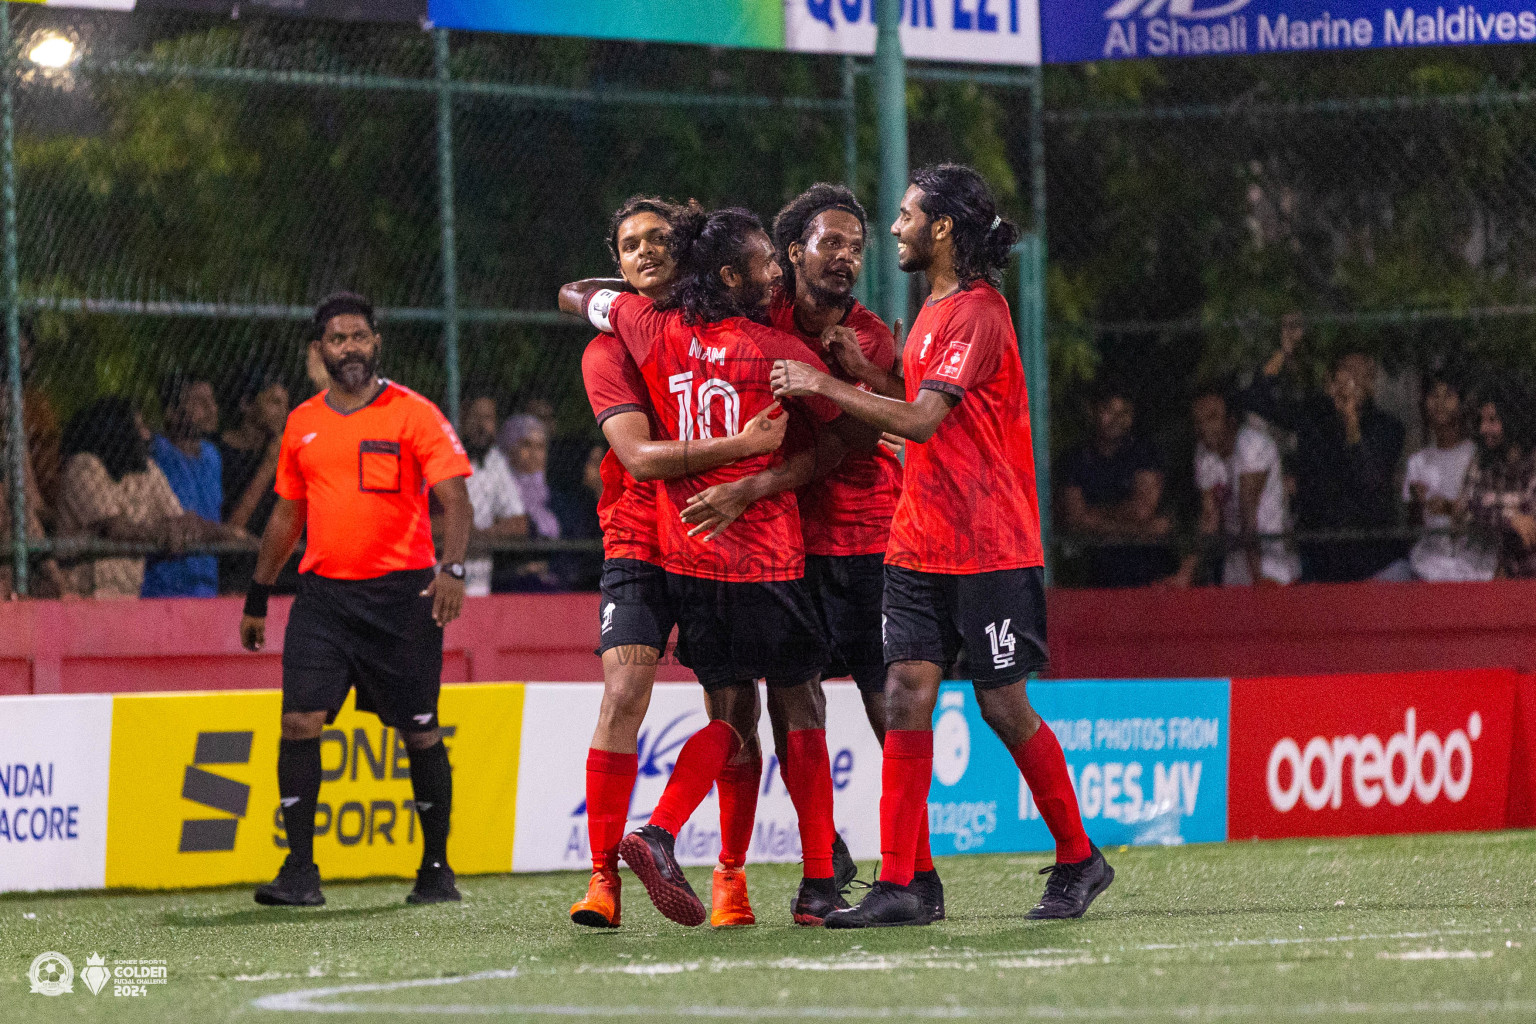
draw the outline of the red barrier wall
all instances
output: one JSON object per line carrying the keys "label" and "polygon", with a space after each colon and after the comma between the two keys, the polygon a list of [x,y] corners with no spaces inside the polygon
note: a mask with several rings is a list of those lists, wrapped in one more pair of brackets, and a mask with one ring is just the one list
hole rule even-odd
{"label": "red barrier wall", "polygon": [[[1502,581],[1488,584],[1363,584],[1283,588],[1050,592],[1052,675],[1071,678],[1244,676],[1489,667],[1536,668],[1536,581]],[[279,685],[279,655],[288,602],[273,599],[268,650],[254,656],[238,648],[239,601],[235,599],[21,603],[0,605],[0,694],[268,687]],[[596,594],[500,596],[468,600],[464,616],[446,631],[445,680],[599,680]],[[692,678],[680,665],[663,665],[662,679]]]}

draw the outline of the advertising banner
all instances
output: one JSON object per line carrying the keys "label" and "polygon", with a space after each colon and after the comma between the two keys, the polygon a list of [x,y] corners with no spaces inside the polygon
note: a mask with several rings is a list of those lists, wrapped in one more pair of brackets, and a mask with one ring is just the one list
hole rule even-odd
{"label": "advertising banner", "polygon": [[782,48],[784,39],[784,11],[778,0],[711,0],[705,4],[691,0],[587,0],[581,3],[559,3],[548,0],[429,0],[429,17],[436,27],[516,33],[541,34],[763,48]]}
{"label": "advertising banner", "polygon": [[[1022,65],[1037,65],[1041,62],[1038,0],[907,0],[903,3],[901,37],[903,54],[907,59]],[[785,0],[786,49],[803,52],[873,55],[876,41],[875,0]]]}
{"label": "advertising banner", "polygon": [[[521,780],[513,869],[519,871],[582,869],[591,865],[585,815],[585,764],[589,739],[596,724],[603,688],[601,684],[527,684],[523,723]],[[867,722],[859,694],[852,684],[827,683],[827,736],[832,768],[836,825],[855,857],[866,859],[879,856],[878,808],[881,779],[881,750]],[[657,684],[639,738],[640,773],[630,807],[629,827],[645,824],[667,782],[682,744],[707,722],[700,688],[695,684]],[[771,752],[774,748],[766,712],[760,721],[760,741],[766,756],[750,857],[753,862],[795,862],[801,857],[797,817]],[[708,865],[716,861],[720,847],[718,802],[713,789],[677,837],[676,856],[684,865]]]}
{"label": "advertising banner", "polygon": [[[107,886],[173,888],[270,880],[285,855],[286,841],[279,812],[276,769],[282,696],[274,690],[239,692],[117,696],[111,731],[112,773],[107,834]],[[421,858],[421,836],[413,804],[407,752],[399,734],[372,715],[357,712],[352,697],[321,738],[322,782],[316,818],[315,857],[324,877],[413,876]],[[506,872],[511,866],[523,688],[515,683],[444,686],[439,711],[455,780],[450,851],[454,868],[461,873]]]}
{"label": "advertising banner", "polygon": [[1042,31],[1046,64],[1125,58],[1339,51],[1386,47],[1455,45],[1536,41],[1536,13],[1529,0],[1481,0],[1477,3],[1409,3],[1380,0],[1344,0],[1326,5],[1300,0],[1054,0],[1044,5]]}
{"label": "advertising banner", "polygon": [[1503,828],[1509,782],[1516,674],[1507,670],[1465,671],[1232,680],[1229,836],[1233,839],[1360,835]]}
{"label": "advertising banner", "polygon": [[[337,20],[423,23],[427,17],[427,0],[138,0],[137,9],[141,11],[165,9],[243,17],[265,14]],[[130,8],[134,5],[130,2],[123,6]]]}
{"label": "advertising banner", "polygon": [[111,695],[5,697],[0,715],[0,891],[95,888],[104,885],[107,838],[108,781],[113,707]]}
{"label": "advertising banner", "polygon": [[[1088,834],[1100,845],[1222,841],[1227,835],[1228,682],[1220,679],[1142,681],[1042,681],[1029,684],[1030,701],[1055,732],[1064,749]],[[934,854],[1050,850],[1054,843],[1008,750],[983,720],[970,683],[945,682],[935,711],[934,776],[928,804],[931,847]]]}

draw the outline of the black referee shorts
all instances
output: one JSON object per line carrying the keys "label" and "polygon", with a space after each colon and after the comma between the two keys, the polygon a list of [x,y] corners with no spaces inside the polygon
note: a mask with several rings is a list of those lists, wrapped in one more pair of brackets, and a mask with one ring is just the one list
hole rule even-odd
{"label": "black referee shorts", "polygon": [[613,558],[604,560],[600,580],[600,645],[596,651],[600,655],[612,648],[634,645],[647,646],[664,653],[676,620],[664,570],[658,566],[637,559]]}
{"label": "black referee shorts", "polygon": [[357,709],[375,713],[384,724],[405,731],[427,731],[436,727],[443,658],[443,630],[432,619],[432,598],[420,595],[435,577],[433,568],[398,572],[367,580],[339,580],[303,573],[286,628],[283,655],[283,712],[327,712],[327,723],[333,721],[351,688],[357,687]]}
{"label": "black referee shorts", "polygon": [[768,582],[725,582],[667,572],[667,589],[678,615],[678,659],[696,675],[706,692],[765,678],[770,685],[797,685],[817,677],[830,657],[813,605],[803,580]]}
{"label": "black referee shorts", "polygon": [[881,635],[882,602],[884,589],[884,554],[862,555],[807,555],[805,583],[831,651],[831,658],[823,674],[827,679],[850,675],[862,692],[883,692],[886,674]]}
{"label": "black referee shorts", "polygon": [[984,689],[1006,686],[1048,666],[1043,568],[1032,567],[962,575],[926,573],[886,564],[882,635],[886,663],[913,660],[930,662],[948,668],[964,650],[975,687]]}

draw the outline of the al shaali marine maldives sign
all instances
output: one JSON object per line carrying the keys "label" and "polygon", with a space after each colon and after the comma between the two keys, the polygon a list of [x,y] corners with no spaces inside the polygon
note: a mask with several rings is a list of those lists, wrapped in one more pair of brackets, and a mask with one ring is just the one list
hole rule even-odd
{"label": "al shaali marine maldives sign", "polygon": [[1042,5],[1042,29],[1045,62],[1060,63],[1126,58],[1310,52],[1390,47],[1526,42],[1536,40],[1536,1],[1508,0],[1466,4],[1384,3],[1379,0],[1343,0],[1326,4],[1301,0],[1050,0]]}

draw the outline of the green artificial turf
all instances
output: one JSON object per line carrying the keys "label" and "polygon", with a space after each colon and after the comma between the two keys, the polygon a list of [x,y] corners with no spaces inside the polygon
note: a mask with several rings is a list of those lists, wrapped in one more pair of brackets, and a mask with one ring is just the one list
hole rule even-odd
{"label": "green artificial turf", "polygon": [[[259,908],[246,890],[6,896],[0,899],[0,1001],[6,1020],[213,1021],[570,1019],[1095,1020],[1536,1020],[1536,834],[1506,833],[1109,850],[1118,880],[1081,922],[1028,923],[1020,917],[1040,891],[1042,856],[993,855],[942,860],[950,920],[925,928],[830,932],[791,926],[787,906],[798,872],[787,865],[748,868],[758,926],[726,932],[676,927],[655,912],[627,873],[624,928],[601,933],[573,927],[565,915],[586,879],[572,874],[465,878],[463,904],[412,909],[400,881],[329,885],[327,906],[313,911]],[[168,983],[141,997],[91,995],[77,976],[74,993],[49,999],[29,992],[26,973],[34,955],[57,949],[83,969],[87,954],[168,961]],[[278,1003],[291,1009],[263,1009],[260,998],[344,987],[351,991]],[[708,871],[689,871],[695,887],[708,894]],[[340,1014],[303,1008],[339,1005],[361,1008]],[[445,984],[401,986],[419,979],[447,979]]]}

